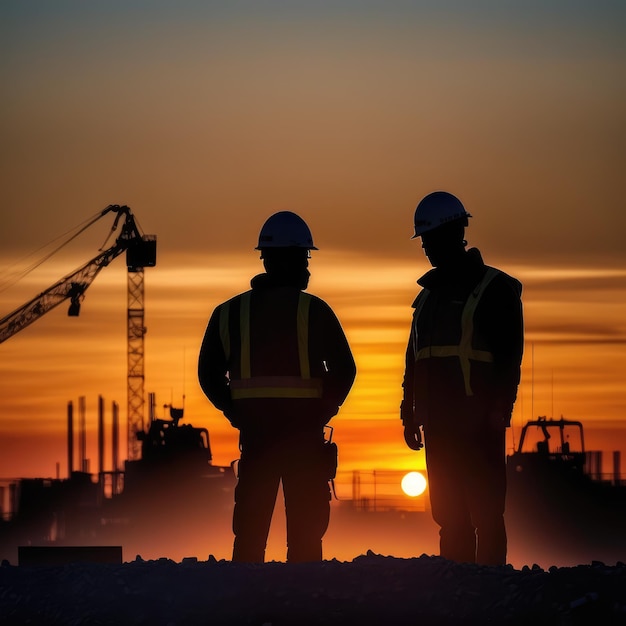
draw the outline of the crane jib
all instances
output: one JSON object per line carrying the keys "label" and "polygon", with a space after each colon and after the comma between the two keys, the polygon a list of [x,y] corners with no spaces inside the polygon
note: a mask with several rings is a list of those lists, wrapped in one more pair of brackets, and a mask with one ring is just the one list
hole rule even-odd
{"label": "crane jib", "polygon": [[100,271],[125,251],[128,274],[127,356],[128,360],[127,390],[128,412],[128,459],[133,460],[140,456],[140,443],[136,434],[144,430],[144,337],[146,329],[144,323],[144,293],[143,268],[156,266],[156,236],[141,234],[130,208],[126,206],[109,205],[56,250],[57,251],[101,218],[111,212],[117,214],[107,241],[124,218],[121,231],[114,244],[73,272],[65,276],[34,298],[0,320],[0,344],[37,320],[64,301],[71,301],[68,314],[73,317],[78,316],[82,300],[86,291]]}

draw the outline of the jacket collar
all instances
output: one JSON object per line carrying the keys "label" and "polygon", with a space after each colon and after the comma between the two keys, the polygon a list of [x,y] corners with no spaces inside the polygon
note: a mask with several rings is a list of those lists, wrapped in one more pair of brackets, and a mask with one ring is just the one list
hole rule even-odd
{"label": "jacket collar", "polygon": [[302,279],[291,279],[266,273],[262,273],[253,277],[250,284],[253,290],[261,289],[284,288],[292,288],[302,290],[303,288],[300,283]]}
{"label": "jacket collar", "polygon": [[425,289],[434,290],[447,286],[460,285],[468,285],[472,286],[478,282],[486,270],[486,268],[480,252],[477,248],[469,248],[465,253],[458,264],[452,267],[444,268],[433,268],[427,272],[417,280],[418,284]]}

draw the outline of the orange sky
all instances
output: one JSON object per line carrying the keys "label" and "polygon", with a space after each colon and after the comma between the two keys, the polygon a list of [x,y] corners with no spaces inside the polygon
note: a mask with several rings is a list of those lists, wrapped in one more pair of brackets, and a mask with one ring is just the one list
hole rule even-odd
{"label": "orange sky", "polygon": [[[227,463],[237,455],[235,433],[203,398],[195,377],[197,352],[208,315],[218,302],[245,289],[261,265],[253,249],[260,226],[269,214],[286,208],[298,212],[309,222],[319,249],[312,258],[310,291],[329,301],[341,319],[357,359],[358,376],[351,396],[334,424],[344,469],[423,466],[423,457],[404,448],[397,418],[404,353],[417,277],[428,268],[417,243],[410,241],[413,207],[422,196],[438,187],[457,193],[473,216],[467,238],[487,260],[523,281],[527,339],[522,386],[514,423],[539,415],[579,419],[607,428],[588,444],[625,450],[626,260],[623,173],[626,160],[626,86],[614,78],[626,70],[625,9],[602,3],[574,3],[565,16],[546,7],[504,8],[485,13],[454,2],[446,13],[435,3],[333,3],[333,7],[308,7],[300,3],[229,3],[229,8],[187,1],[175,5],[111,2],[104,8],[65,1],[57,3],[7,3],[0,8],[0,70],[6,94],[1,103],[0,181],[3,194],[0,236],[0,290],[23,257],[112,203],[129,204],[145,232],[158,235],[158,266],[146,271],[146,391],[155,391],[158,404],[186,402],[186,419],[210,430],[216,463]],[[91,424],[95,427],[98,393],[126,408],[126,271],[118,259],[95,280],[78,319],[69,319],[61,307],[0,346],[0,476],[53,475],[58,460],[65,475],[65,413],[67,401],[86,395]],[[96,254],[111,224],[107,222],[62,256],[0,294],[0,315],[6,314]]]}
{"label": "orange sky", "polygon": [[[88,292],[79,318],[68,318],[63,305],[2,344],[3,415],[2,432],[13,444],[3,451],[0,476],[34,473],[54,476],[56,460],[61,462],[62,475],[66,470],[64,428],[67,401],[87,396],[91,463],[95,467],[97,395],[104,395],[110,421],[110,403],[116,399],[125,415],[126,389],[126,340],[125,336],[126,270],[121,259],[102,272]],[[357,381],[339,417],[334,420],[336,440],[341,444],[343,469],[424,467],[423,453],[415,454],[404,447],[398,417],[404,352],[411,314],[410,305],[415,289],[414,278],[427,268],[417,243],[404,241],[416,255],[413,262],[373,266],[370,258],[321,250],[312,257],[310,290],[333,304],[353,348],[358,368]],[[584,292],[575,286],[588,280],[583,271],[543,272],[515,266],[504,268],[524,281],[527,341],[522,385],[514,419],[518,439],[520,425],[533,414],[584,420],[588,424],[623,426],[623,377],[626,365],[623,340],[606,339],[626,318],[626,297],[615,290],[599,289],[591,302],[575,303]],[[154,269],[146,269],[146,390],[157,393],[158,416],[165,416],[162,404],[180,405],[185,394],[186,420],[210,430],[216,463],[228,463],[237,456],[235,432],[202,396],[195,375],[197,353],[208,314],[217,303],[248,286],[249,277],[261,267],[256,252],[248,248],[239,255],[197,258],[195,269],[182,259],[169,265],[166,254]],[[604,449],[622,449],[624,441],[613,440],[600,442]],[[595,280],[626,280],[626,271],[613,277],[596,276]],[[589,322],[600,314],[602,325]]]}

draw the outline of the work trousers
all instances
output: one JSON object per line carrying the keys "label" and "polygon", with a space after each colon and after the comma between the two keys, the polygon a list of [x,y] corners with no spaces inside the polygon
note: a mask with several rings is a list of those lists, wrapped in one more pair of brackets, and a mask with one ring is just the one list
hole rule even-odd
{"label": "work trousers", "polygon": [[433,519],[440,527],[440,554],[445,558],[459,562],[478,563],[488,565],[502,565],[506,564],[507,538],[504,517],[506,493],[505,431],[486,428],[484,432],[461,438],[447,433],[425,432],[425,445],[430,497]]}
{"label": "work trousers", "polygon": [[273,513],[279,487],[282,480],[286,519],[287,562],[322,561],[322,539],[328,527],[330,512],[330,489],[326,470],[323,460],[323,436],[315,434],[272,441],[267,441],[242,438],[241,453],[238,470],[238,483],[235,490],[235,503],[233,517],[233,531],[235,535],[232,561],[249,562],[263,562]]}

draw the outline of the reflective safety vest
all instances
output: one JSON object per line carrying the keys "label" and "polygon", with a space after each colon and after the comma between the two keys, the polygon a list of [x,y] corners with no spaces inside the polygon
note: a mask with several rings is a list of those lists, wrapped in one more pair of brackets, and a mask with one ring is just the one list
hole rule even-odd
{"label": "reflective safety vest", "polygon": [[[241,349],[239,366],[240,378],[234,378],[231,370],[230,375],[230,391],[232,400],[259,398],[300,398],[309,399],[322,397],[322,379],[311,377],[309,357],[309,310],[312,296],[300,291],[297,309],[297,335],[300,376],[252,376],[251,369],[250,314],[251,290],[240,295],[240,315],[239,324]],[[230,361],[231,346],[229,324],[230,302],[226,302],[222,306],[220,313],[220,336],[226,359]]]}
{"label": "reflective safety vest", "polygon": [[496,269],[488,266],[486,273],[471,293],[466,302],[461,315],[461,336],[459,345],[444,345],[426,346],[418,350],[417,335],[417,322],[430,290],[425,289],[421,292],[415,304],[414,322],[412,329],[412,337],[416,361],[429,358],[448,357],[458,357],[462,371],[466,395],[471,397],[473,393],[470,382],[471,360],[489,363],[493,362],[493,353],[473,347],[474,329],[474,314],[480,299],[489,283],[501,272]]}

